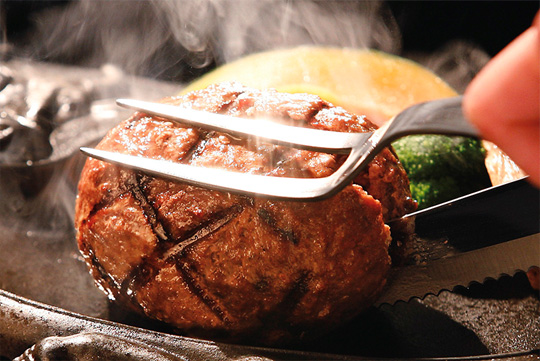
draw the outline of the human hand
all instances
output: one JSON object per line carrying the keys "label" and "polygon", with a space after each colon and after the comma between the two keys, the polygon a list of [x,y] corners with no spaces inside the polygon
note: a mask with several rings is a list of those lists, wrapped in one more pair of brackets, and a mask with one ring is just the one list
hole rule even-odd
{"label": "human hand", "polygon": [[540,11],[536,16],[532,26],[512,42],[491,60],[473,80],[465,91],[463,105],[465,114],[477,127],[484,138],[496,144],[503,150],[530,176],[530,181],[540,187]]}

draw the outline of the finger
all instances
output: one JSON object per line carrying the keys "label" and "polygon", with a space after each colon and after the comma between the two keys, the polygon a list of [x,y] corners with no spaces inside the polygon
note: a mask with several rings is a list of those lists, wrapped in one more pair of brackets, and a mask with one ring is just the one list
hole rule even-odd
{"label": "finger", "polygon": [[540,22],[538,14],[533,26],[516,39],[491,61],[478,75],[466,90],[464,100],[464,112],[473,123],[478,127],[484,138],[493,141],[530,175],[538,186],[540,182],[540,104],[540,41],[539,34]]}
{"label": "finger", "polygon": [[530,122],[539,120],[540,76],[540,48],[538,36],[538,29],[534,27],[529,29],[508,46],[487,65],[470,84],[465,93],[465,111],[472,121],[482,129],[490,131],[494,120],[510,123],[519,122]]}

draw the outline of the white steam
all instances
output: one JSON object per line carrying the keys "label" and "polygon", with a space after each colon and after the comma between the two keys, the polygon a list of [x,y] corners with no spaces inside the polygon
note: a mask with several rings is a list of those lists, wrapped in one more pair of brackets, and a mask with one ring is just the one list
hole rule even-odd
{"label": "white steam", "polygon": [[60,12],[54,11],[41,15],[29,48],[33,57],[90,66],[98,66],[104,63],[113,63],[123,68],[126,72],[142,75],[158,76],[167,71],[180,75],[185,70],[182,65],[194,68],[201,68],[213,63],[222,64],[254,52],[303,45],[319,45],[360,48],[373,48],[392,53],[399,53],[401,44],[397,25],[389,9],[381,1],[243,0],[211,0],[107,1],[80,0],[72,3]]}
{"label": "white steam", "polygon": [[190,51],[200,53],[213,49],[217,50],[218,59],[222,62],[227,62],[250,53],[272,49],[302,45],[323,45],[362,48],[375,48],[389,52],[395,52],[399,47],[399,38],[395,21],[382,2],[374,1],[307,1],[245,0],[235,1],[207,0],[195,2],[167,0],[152,3],[158,13],[164,17],[174,38]]}

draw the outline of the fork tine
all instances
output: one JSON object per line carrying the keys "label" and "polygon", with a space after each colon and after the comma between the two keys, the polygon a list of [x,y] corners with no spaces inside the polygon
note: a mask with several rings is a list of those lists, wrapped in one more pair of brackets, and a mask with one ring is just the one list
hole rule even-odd
{"label": "fork tine", "polygon": [[256,120],[236,117],[184,108],[177,106],[166,104],[128,99],[117,99],[117,105],[184,124],[194,125],[198,127],[220,131],[243,137],[256,138],[273,143],[297,148],[329,153],[348,153],[352,147],[368,139],[371,133],[348,133],[328,131],[286,125],[262,119]]}
{"label": "fork tine", "polygon": [[90,148],[81,147],[81,152],[96,159],[120,166],[141,171],[151,175],[177,181],[182,181],[197,186],[223,191],[238,193],[243,195],[262,196],[266,198],[302,201],[315,201],[327,198],[337,193],[342,188],[338,187],[328,187],[328,178],[298,178],[276,177],[234,172],[222,169],[200,167],[177,163],[170,161],[146,158]]}
{"label": "fork tine", "polygon": [[298,127],[293,127],[267,121],[245,119],[198,111],[165,104],[128,100],[118,100],[118,104],[160,117],[206,128],[214,129],[247,137],[257,137],[276,143],[318,151],[336,153],[345,151],[349,154],[345,162],[331,175],[323,178],[299,178],[275,177],[233,172],[221,169],[211,169],[183,164],[81,147],[82,152],[92,157],[121,166],[142,171],[152,175],[208,188],[256,196],[299,201],[319,200],[332,196],[349,184],[379,152],[397,138],[411,134],[433,134],[460,135],[478,137],[478,132],[465,119],[461,110],[462,97],[455,97],[415,105],[401,113],[372,133],[345,133],[324,131]]}

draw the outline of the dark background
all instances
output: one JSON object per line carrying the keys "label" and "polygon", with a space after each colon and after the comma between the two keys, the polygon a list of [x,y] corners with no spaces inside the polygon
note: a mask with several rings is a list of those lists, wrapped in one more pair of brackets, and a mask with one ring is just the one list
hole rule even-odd
{"label": "dark background", "polygon": [[[402,52],[405,54],[413,52],[433,52],[449,41],[458,39],[467,41],[477,46],[492,57],[528,27],[529,27],[539,9],[539,1],[386,1],[396,20],[402,35]],[[40,12],[53,8],[65,7],[70,1],[25,1],[3,0],[0,11],[3,19],[5,38],[15,47],[26,46],[33,27],[33,23]],[[175,69],[174,73],[165,71],[154,71],[154,74],[140,74],[165,78],[169,80],[188,80],[214,67],[216,63],[212,63],[196,71],[179,71]],[[38,59],[59,62],[77,63],[77,59],[57,59],[49,57]]]}
{"label": "dark background", "polygon": [[403,37],[403,47],[405,51],[433,51],[448,41],[455,39],[467,40],[479,46],[491,56],[495,55],[507,44],[530,26],[539,7],[539,1],[388,1],[401,30]]}

